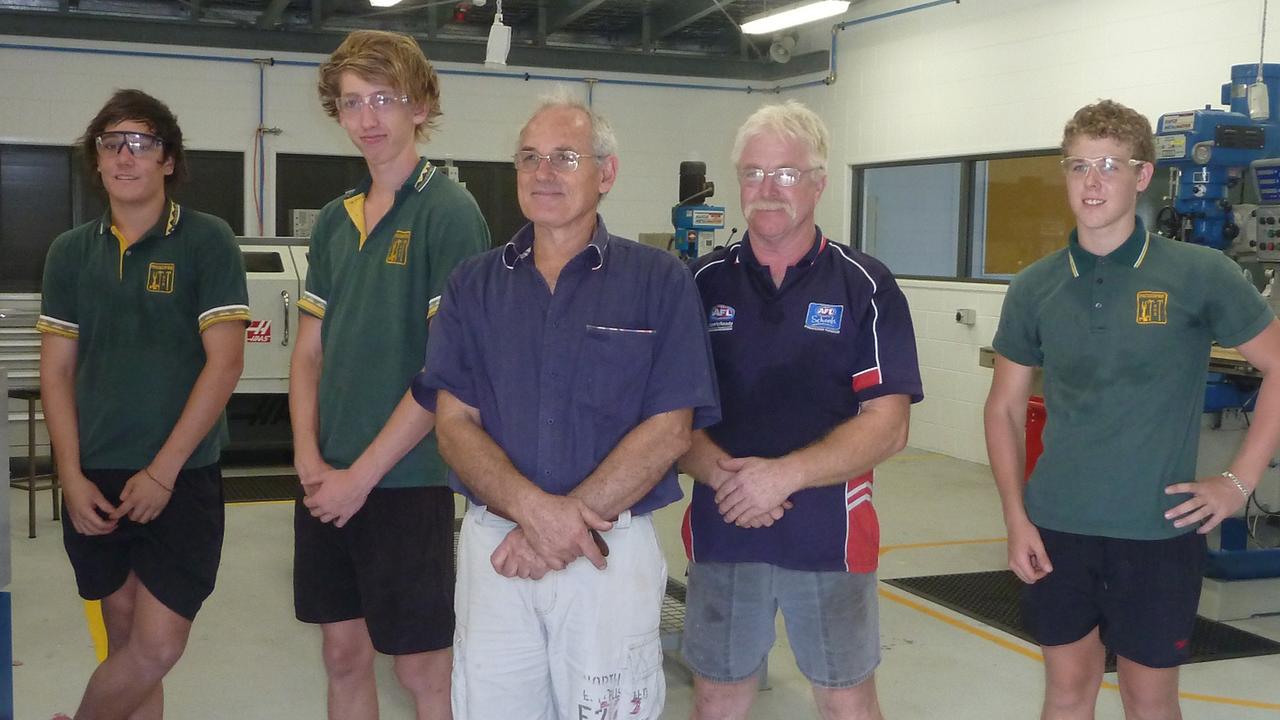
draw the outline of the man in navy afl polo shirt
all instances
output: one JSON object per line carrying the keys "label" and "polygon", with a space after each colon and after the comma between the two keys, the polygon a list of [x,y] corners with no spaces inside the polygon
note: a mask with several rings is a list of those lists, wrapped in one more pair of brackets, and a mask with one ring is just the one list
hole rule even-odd
{"label": "man in navy afl polo shirt", "polygon": [[689,599],[683,653],[695,673],[695,718],[744,718],[753,700],[757,675],[774,641],[775,613],[781,607],[798,667],[811,682],[823,718],[880,718],[872,674],[880,658],[875,579],[879,534],[872,498],[872,468],[905,446],[910,404],[923,398],[908,304],[887,268],[873,258],[827,239],[814,222],[814,210],[825,186],[828,133],[819,116],[795,101],[761,108],[739,129],[733,153],[748,230],[743,240],[697,261],[693,269],[707,316],[722,404],[722,423],[694,433],[692,448],[679,465],[697,480],[683,534],[691,562]]}

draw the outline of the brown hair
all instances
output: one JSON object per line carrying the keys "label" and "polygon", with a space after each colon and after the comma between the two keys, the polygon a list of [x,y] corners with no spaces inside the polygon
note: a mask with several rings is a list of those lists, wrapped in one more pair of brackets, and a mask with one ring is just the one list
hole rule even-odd
{"label": "brown hair", "polygon": [[182,133],[175,116],[166,104],[142,91],[134,89],[123,89],[115,92],[90,122],[77,144],[87,175],[95,187],[102,189],[101,178],[98,171],[96,139],[106,128],[119,123],[132,120],[146,124],[150,132],[161,140],[162,155],[161,164],[171,158],[173,162],[173,172],[165,177],[166,189],[187,179],[187,172]]}
{"label": "brown hair", "polygon": [[352,72],[368,82],[388,82],[395,90],[408,96],[414,105],[425,104],[428,110],[427,119],[416,128],[416,138],[426,142],[442,114],[440,107],[440,86],[438,76],[416,41],[407,35],[387,31],[359,30],[351,32],[319,70],[318,92],[325,112],[332,118],[338,118],[337,98],[340,94],[340,81],[343,73]]}
{"label": "brown hair", "polygon": [[1082,136],[1105,139],[1113,139],[1129,146],[1135,159],[1152,163],[1156,162],[1152,128],[1147,118],[1133,109],[1108,99],[1104,99],[1079,109],[1067,123],[1063,130],[1062,149],[1065,155],[1067,146],[1076,138]]}

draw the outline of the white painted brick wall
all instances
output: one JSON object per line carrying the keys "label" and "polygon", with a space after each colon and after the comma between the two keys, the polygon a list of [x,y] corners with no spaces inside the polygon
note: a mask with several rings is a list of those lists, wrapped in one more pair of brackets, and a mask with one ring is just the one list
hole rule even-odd
{"label": "white painted brick wall", "polygon": [[[1079,105],[1110,96],[1155,118],[1162,113],[1214,104],[1233,64],[1255,61],[1261,9],[1257,0],[967,0],[849,28],[839,34],[838,82],[786,93],[825,116],[833,136],[829,181],[817,219],[829,236],[846,242],[851,236],[850,165],[1056,147],[1063,123]],[[0,50],[0,142],[71,143],[111,89],[126,83],[158,94],[177,111],[194,148],[250,151],[257,114],[257,68],[176,60],[151,61]],[[728,157],[734,129],[751,110],[780,96],[671,89],[596,86],[594,104],[618,126],[622,175],[602,210],[613,231],[626,235],[667,229],[680,159],[703,159],[719,189],[714,201],[728,208],[727,225],[744,228]],[[927,399],[914,409],[911,444],[983,463],[981,408],[991,372],[977,367],[977,349],[991,341],[1005,288],[999,285],[903,280],[920,346]],[[548,82],[442,76],[444,126],[424,153],[462,160],[502,160],[509,156],[521,123]],[[284,128],[284,135],[267,138],[266,226],[270,234],[274,221],[274,153],[354,154],[343,132],[321,112],[315,98],[315,69],[276,66],[266,70],[266,124]],[[914,4],[905,0],[866,0],[853,6],[846,19],[869,16]],[[802,46],[823,49],[830,43],[828,26],[805,32]],[[973,329],[956,325],[954,310],[974,307],[979,321]],[[220,51],[152,46],[143,49],[214,54]],[[1271,36],[1280,36],[1280,13],[1270,14]],[[41,39],[38,44],[76,46],[77,42]],[[33,44],[34,39],[0,36],[0,41]],[[252,199],[246,202],[246,227],[252,227]],[[252,170],[246,161],[245,189],[252,188]],[[316,60],[316,56],[284,55],[285,59]],[[143,47],[95,42],[94,47]]]}

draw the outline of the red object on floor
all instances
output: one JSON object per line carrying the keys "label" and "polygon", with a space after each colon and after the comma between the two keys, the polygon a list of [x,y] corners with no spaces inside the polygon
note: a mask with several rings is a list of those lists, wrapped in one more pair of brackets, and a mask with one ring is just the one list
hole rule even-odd
{"label": "red object on floor", "polygon": [[1025,468],[1024,481],[1028,481],[1043,450],[1043,442],[1042,435],[1047,417],[1047,413],[1043,398],[1039,396],[1031,396],[1028,402],[1027,409],[1025,437]]}

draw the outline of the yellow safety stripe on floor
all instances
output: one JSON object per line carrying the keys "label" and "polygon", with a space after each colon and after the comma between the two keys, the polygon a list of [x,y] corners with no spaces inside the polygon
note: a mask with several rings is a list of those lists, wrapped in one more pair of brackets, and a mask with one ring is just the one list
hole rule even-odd
{"label": "yellow safety stripe on floor", "polygon": [[984,544],[1003,543],[1008,539],[1002,536],[997,538],[989,538],[966,540],[945,541],[921,543],[901,544],[895,545],[881,546],[878,554],[882,556],[891,551],[903,549],[910,549],[931,548],[972,544]]}
{"label": "yellow safety stripe on floor", "polygon": [[97,660],[100,664],[106,659],[108,651],[108,641],[102,614],[100,601],[84,601],[84,610],[90,635],[92,640]]}
{"label": "yellow safety stripe on floor", "polygon": [[[971,634],[1028,658],[1043,663],[1043,655],[1037,650],[1033,650],[1018,642],[1011,641],[930,608],[920,603],[881,588],[878,593],[881,597],[917,611],[967,633]],[[1269,710],[1280,710],[1280,704],[1182,691],[1178,695],[1183,699],[1218,704]],[[1105,681],[1100,684],[1105,689],[1119,691],[1119,686],[1115,683]]]}

